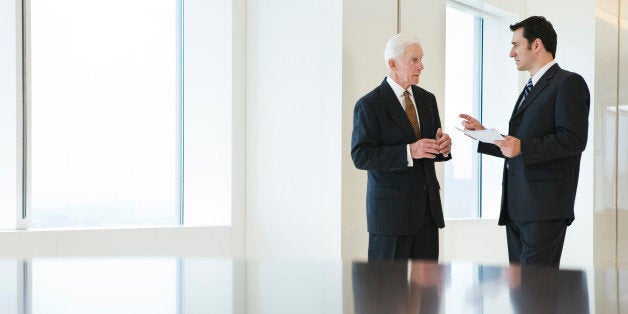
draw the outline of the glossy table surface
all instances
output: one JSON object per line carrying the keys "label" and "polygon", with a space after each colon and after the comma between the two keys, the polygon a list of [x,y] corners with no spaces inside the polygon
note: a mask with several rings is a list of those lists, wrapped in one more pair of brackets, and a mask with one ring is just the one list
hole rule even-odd
{"label": "glossy table surface", "polygon": [[628,313],[628,272],[614,269],[581,270],[560,270],[486,266],[462,262],[443,264],[414,261],[399,263],[375,263],[340,261],[235,260],[220,258],[184,258],[170,257],[148,258],[60,258],[0,259],[0,313],[318,313],[608,313]]}

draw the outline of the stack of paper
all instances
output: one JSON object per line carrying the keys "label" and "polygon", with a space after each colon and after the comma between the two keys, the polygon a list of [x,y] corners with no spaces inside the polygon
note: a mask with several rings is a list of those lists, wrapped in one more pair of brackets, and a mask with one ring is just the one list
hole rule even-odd
{"label": "stack of paper", "polygon": [[483,130],[469,130],[463,129],[456,127],[457,129],[473,139],[492,144],[496,140],[504,140],[504,137],[496,130],[492,128]]}

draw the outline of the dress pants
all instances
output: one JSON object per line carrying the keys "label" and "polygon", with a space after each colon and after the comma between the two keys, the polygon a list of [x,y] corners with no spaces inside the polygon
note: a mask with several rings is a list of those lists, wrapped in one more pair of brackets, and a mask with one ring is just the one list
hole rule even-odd
{"label": "dress pants", "polygon": [[546,266],[558,268],[559,267],[567,226],[571,220],[561,219],[556,220],[525,222],[515,222],[510,219],[506,226],[507,240],[510,263],[515,263],[524,266]]}
{"label": "dress pants", "polygon": [[369,236],[368,261],[397,261],[411,259],[433,260],[437,262],[439,253],[438,228],[434,222],[431,214],[428,208],[425,220],[418,233],[413,235],[382,235],[370,233]]}

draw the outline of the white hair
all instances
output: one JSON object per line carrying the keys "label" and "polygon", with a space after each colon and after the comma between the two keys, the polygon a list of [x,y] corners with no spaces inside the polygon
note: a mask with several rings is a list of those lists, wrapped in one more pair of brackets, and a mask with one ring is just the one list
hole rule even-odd
{"label": "white hair", "polygon": [[384,55],[386,67],[390,74],[391,70],[389,63],[389,60],[392,59],[398,62],[403,55],[407,46],[415,44],[420,44],[419,39],[416,35],[402,33],[398,33],[389,40],[385,46]]}

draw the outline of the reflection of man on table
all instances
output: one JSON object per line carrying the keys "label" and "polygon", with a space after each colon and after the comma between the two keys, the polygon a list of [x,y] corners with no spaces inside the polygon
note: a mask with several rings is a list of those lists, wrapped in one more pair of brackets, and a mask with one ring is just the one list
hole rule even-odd
{"label": "reflection of man on table", "polygon": [[439,313],[440,305],[442,301],[443,286],[445,282],[444,277],[443,266],[433,262],[423,261],[410,261],[412,262],[394,263],[352,263],[352,279],[355,314],[384,313]]}
{"label": "reflection of man on table", "polygon": [[568,270],[557,270],[554,268],[532,267],[522,267],[515,265],[505,269],[505,275],[508,281],[510,299],[512,308],[514,313],[521,314],[533,313],[538,314],[553,314],[557,313],[574,314],[582,314],[589,313],[588,291],[587,285],[586,276],[582,271]]}

